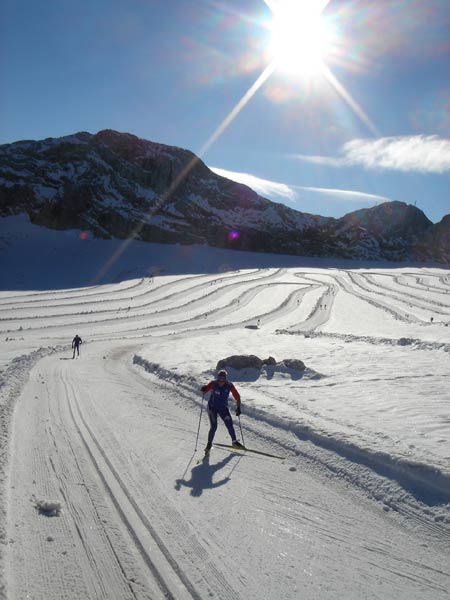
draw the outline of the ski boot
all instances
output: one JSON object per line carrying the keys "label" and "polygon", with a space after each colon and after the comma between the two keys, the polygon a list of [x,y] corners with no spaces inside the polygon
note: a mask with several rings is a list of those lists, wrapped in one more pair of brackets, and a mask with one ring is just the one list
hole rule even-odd
{"label": "ski boot", "polygon": [[243,446],[239,441],[235,440],[233,440],[232,443],[232,447],[235,449],[245,450],[244,444]]}

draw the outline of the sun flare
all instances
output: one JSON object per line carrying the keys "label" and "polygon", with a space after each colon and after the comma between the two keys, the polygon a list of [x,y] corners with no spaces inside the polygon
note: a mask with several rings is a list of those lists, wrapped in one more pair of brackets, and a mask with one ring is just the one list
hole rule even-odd
{"label": "sun flare", "polygon": [[324,59],[331,44],[331,37],[321,14],[326,2],[314,0],[285,0],[276,4],[270,2],[269,6],[274,14],[270,28],[271,34],[269,53],[277,68],[286,72],[303,75],[313,75],[322,71]]}

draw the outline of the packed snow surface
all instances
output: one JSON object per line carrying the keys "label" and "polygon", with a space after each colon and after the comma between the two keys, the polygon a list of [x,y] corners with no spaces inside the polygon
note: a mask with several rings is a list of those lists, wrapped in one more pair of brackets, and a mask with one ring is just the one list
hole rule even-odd
{"label": "packed snow surface", "polygon": [[[11,599],[109,598],[238,599],[445,599],[450,588],[449,544],[450,540],[450,272],[430,265],[369,265],[288,257],[88,239],[80,232],[47,232],[16,218],[1,222],[0,361],[0,597]],[[277,361],[277,366],[228,370],[242,397],[242,417],[233,419],[239,439],[249,447],[277,457],[235,452],[217,445],[208,460],[201,460],[208,430],[206,403],[199,388],[215,376],[217,362],[229,355],[252,355]],[[302,360],[304,371],[283,367],[285,358]],[[215,442],[231,443],[220,421]],[[76,333],[83,339],[79,358],[70,344]]]}

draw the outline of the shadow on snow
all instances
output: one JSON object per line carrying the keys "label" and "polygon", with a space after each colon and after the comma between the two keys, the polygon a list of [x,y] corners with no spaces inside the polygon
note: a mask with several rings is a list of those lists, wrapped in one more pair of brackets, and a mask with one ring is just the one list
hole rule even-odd
{"label": "shadow on snow", "polygon": [[218,463],[210,464],[209,456],[197,465],[192,468],[190,480],[182,479],[177,479],[176,481],[175,488],[178,492],[182,486],[191,488],[190,496],[199,497],[205,489],[213,489],[222,486],[230,481],[230,477],[225,477],[218,481],[214,482],[213,477],[216,472],[219,471],[229,463],[234,457],[233,455],[228,455]]}

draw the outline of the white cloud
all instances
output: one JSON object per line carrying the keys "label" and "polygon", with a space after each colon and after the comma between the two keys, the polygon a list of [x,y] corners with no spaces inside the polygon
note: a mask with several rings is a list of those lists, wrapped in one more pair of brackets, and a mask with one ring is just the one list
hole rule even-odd
{"label": "white cloud", "polygon": [[377,195],[356,191],[327,188],[306,187],[302,186],[300,189],[310,192],[325,195],[328,197],[335,197],[336,199],[359,203],[363,202],[372,204],[375,202],[391,202],[392,199]]}
{"label": "white cloud", "polygon": [[246,185],[251,188],[263,197],[270,197],[275,196],[280,197],[284,200],[288,200],[291,202],[295,202],[297,195],[294,187],[284,184],[264,179],[245,173],[230,171],[214,167],[209,167],[212,171],[221,176]]}
{"label": "white cloud", "polygon": [[428,136],[422,135],[415,136],[385,137],[374,140],[370,139],[355,139],[343,145],[338,157],[294,155],[297,159],[312,163],[336,167],[361,166],[367,169],[383,169],[407,172],[436,173],[442,173],[450,171],[450,140],[433,135]]}
{"label": "white cloud", "polygon": [[286,199],[292,202],[296,202],[304,200],[305,196],[304,192],[326,196],[328,200],[343,201],[359,203],[389,202],[391,199],[381,196],[357,191],[337,189],[289,185],[259,178],[250,174],[230,171],[214,167],[209,167],[212,171],[219,175],[240,183],[247,185],[261,195],[271,199],[276,196]]}
{"label": "white cloud", "polygon": [[413,171],[435,173],[441,173],[450,170],[450,140],[443,139],[436,136],[427,136],[420,135],[404,137],[388,137],[375,140],[354,140],[344,145],[343,150],[345,160],[351,164],[360,164],[368,168],[376,168],[406,171]]}

